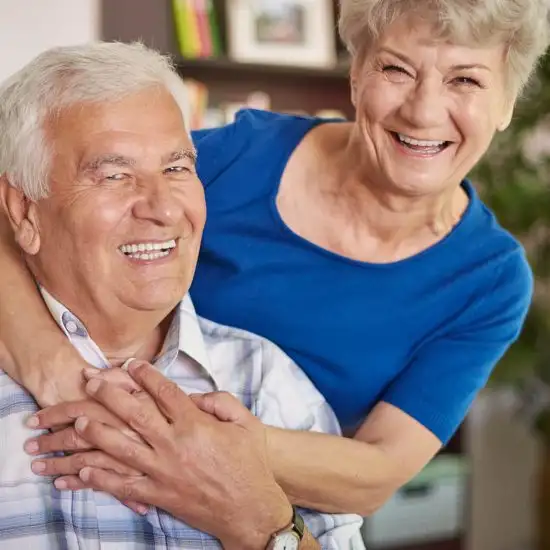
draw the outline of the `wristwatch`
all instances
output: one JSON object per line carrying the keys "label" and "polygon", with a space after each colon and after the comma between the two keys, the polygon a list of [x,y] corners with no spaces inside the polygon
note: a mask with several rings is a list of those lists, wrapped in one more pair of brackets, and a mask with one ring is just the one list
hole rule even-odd
{"label": "wristwatch", "polygon": [[293,515],[290,524],[281,530],[273,534],[270,541],[267,546],[266,550],[298,550],[304,534],[304,523],[303,519],[293,505]]}

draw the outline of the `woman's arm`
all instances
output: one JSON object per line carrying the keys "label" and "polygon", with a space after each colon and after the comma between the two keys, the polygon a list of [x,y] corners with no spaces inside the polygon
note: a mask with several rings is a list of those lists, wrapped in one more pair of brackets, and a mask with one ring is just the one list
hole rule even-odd
{"label": "woman's arm", "polygon": [[[8,375],[28,389],[42,406],[54,404],[63,399],[83,399],[81,371],[85,363],[61,332],[47,311],[46,307],[40,297],[33,280],[22,259],[16,246],[5,214],[0,209],[0,300],[0,366]],[[65,395],[60,395],[53,381],[59,376],[53,375],[54,370],[58,372],[63,369]]]}
{"label": "woman's arm", "polygon": [[440,440],[427,429],[404,412],[386,403],[380,403],[373,409],[353,440],[314,432],[291,431],[272,428],[267,429],[268,449],[276,479],[294,504],[331,513],[356,513],[366,517],[379,509],[392,494],[421,470],[442,446]]}

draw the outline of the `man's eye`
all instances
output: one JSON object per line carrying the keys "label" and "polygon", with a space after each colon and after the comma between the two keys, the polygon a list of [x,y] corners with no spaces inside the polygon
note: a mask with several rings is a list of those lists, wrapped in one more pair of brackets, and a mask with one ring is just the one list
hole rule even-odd
{"label": "man's eye", "polygon": [[120,181],[128,177],[128,175],[124,173],[117,173],[115,174],[106,175],[105,178],[105,179],[111,181]]}
{"label": "man's eye", "polygon": [[178,166],[173,166],[166,168],[164,172],[168,174],[183,174],[190,173],[193,171],[188,167],[180,165],[176,165]]}

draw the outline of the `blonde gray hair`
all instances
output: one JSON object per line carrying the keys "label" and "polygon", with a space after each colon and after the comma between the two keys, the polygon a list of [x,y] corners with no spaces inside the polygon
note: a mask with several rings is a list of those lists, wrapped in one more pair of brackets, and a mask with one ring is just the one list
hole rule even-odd
{"label": "blonde gray hair", "polygon": [[486,46],[501,43],[507,47],[507,60],[510,85],[518,92],[522,90],[535,69],[538,61],[548,48],[550,37],[550,0],[340,0],[339,32],[344,43],[352,55],[358,55],[375,42],[393,22],[400,18],[408,16],[422,17],[434,25],[434,31],[437,38],[447,39],[462,45]]}
{"label": "blonde gray hair", "polygon": [[163,87],[173,96],[181,111],[183,118],[187,120],[189,104],[185,85],[177,74],[168,58],[138,43],[130,44],[99,42],[85,45],[53,48],[41,54],[12,76],[0,86],[0,174],[5,174],[11,185],[19,189],[31,200],[38,200],[47,196],[49,192],[48,178],[51,154],[44,130],[44,124],[48,116],[57,114],[62,109],[78,103],[116,101],[127,95],[151,87]]}

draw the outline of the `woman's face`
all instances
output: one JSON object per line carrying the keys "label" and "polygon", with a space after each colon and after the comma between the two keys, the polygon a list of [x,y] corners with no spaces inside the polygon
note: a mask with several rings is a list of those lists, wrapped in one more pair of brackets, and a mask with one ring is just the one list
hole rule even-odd
{"label": "woman's face", "polygon": [[471,48],[434,40],[432,27],[426,22],[400,20],[393,24],[377,43],[367,51],[362,59],[355,59],[352,71],[352,91],[363,155],[374,183],[406,195],[419,197],[438,194],[458,185],[486,151],[496,131],[505,129],[509,125],[515,97],[506,89],[504,45],[484,48]]}

